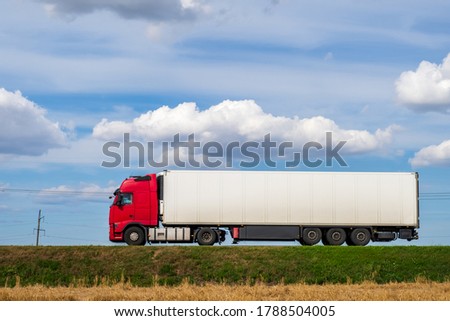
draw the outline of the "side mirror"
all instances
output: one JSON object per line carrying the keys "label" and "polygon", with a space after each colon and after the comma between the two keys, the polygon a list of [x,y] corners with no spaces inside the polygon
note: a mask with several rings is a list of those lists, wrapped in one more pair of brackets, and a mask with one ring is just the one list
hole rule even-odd
{"label": "side mirror", "polygon": [[120,206],[122,205],[123,196],[122,194],[118,194],[117,197],[117,202],[116,200],[115,205]]}

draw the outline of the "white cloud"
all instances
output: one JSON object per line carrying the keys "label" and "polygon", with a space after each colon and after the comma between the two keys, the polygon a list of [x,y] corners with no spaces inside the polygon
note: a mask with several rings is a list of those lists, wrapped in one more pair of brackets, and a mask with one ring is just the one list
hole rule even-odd
{"label": "white cloud", "polygon": [[402,73],[396,83],[396,89],[399,102],[406,105],[411,109],[422,112],[429,111],[436,111],[446,113],[450,113],[450,53],[443,60],[442,64],[436,64],[426,61],[422,61],[419,65],[416,71],[407,71]]}
{"label": "white cloud", "polygon": [[37,201],[44,203],[66,203],[83,201],[84,202],[110,202],[108,197],[112,195],[117,186],[113,185],[113,182],[109,182],[111,183],[106,187],[102,187],[96,184],[90,183],[81,184],[79,187],[68,186],[66,185],[61,185],[54,187],[43,189],[37,194]]}
{"label": "white cloud", "polygon": [[252,100],[231,101],[227,100],[200,112],[195,103],[183,103],[173,108],[165,106],[141,115],[129,122],[123,121],[110,121],[103,119],[93,128],[93,137],[102,140],[122,139],[124,132],[151,141],[171,140],[175,134],[179,133],[183,138],[194,132],[197,140],[204,142],[213,140],[223,142],[250,140],[261,141],[266,134],[270,133],[273,140],[280,141],[291,141],[295,144],[303,144],[309,141],[324,143],[325,139],[325,132],[329,131],[333,132],[333,140],[343,140],[348,141],[343,149],[348,153],[359,153],[368,152],[380,149],[392,140],[393,132],[399,128],[395,124],[385,129],[377,129],[373,134],[366,130],[342,129],[332,120],[321,116],[307,118],[276,116],[264,112],[261,107]]}
{"label": "white cloud", "polygon": [[195,20],[203,11],[203,7],[198,1],[192,0],[136,0],[132,1],[114,0],[40,0],[44,5],[47,12],[52,15],[60,15],[66,18],[73,19],[79,15],[88,14],[96,11],[103,10],[110,11],[125,19],[141,19],[151,21],[166,21],[189,20]]}
{"label": "white cloud", "polygon": [[92,137],[84,137],[70,142],[66,148],[54,149],[49,150],[49,152],[40,156],[24,156],[8,158],[4,159],[4,165],[10,168],[22,168],[33,169],[49,167],[53,166],[53,164],[62,164],[74,166],[89,166],[101,164],[103,158],[102,149],[102,142],[96,139],[92,139]]}
{"label": "white cloud", "polygon": [[36,105],[36,104],[22,96],[21,92],[17,91],[13,93],[8,91],[1,87],[0,90],[0,154],[27,155],[42,155],[52,148],[63,147],[66,143],[66,136],[57,123],[52,122],[46,118],[46,110]]}
{"label": "white cloud", "polygon": [[[222,1],[179,1],[182,7],[190,8],[189,2],[198,4],[206,13],[193,23],[179,23],[175,21],[129,21],[111,13],[109,9],[93,11],[91,15],[84,8],[118,1],[64,1],[48,0],[62,10],[53,13],[60,15],[81,11],[70,25],[59,19],[48,19],[42,11],[43,0],[39,0],[8,7],[0,17],[14,27],[4,37],[0,52],[0,60],[6,62],[0,69],[9,86],[35,92],[50,92],[107,93],[160,93],[170,87],[170,94],[216,95],[220,97],[253,97],[261,101],[266,98],[274,99],[282,96],[288,102],[302,101],[304,106],[319,105],[326,101],[327,106],[343,100],[348,104],[366,102],[372,99],[388,99],[390,86],[386,79],[391,77],[391,66],[373,65],[353,60],[323,63],[322,47],[332,50],[327,44],[327,39],[341,39],[351,30],[353,36],[355,29],[350,25],[344,28],[339,24],[348,20],[339,17],[336,12],[348,14],[341,6],[332,4],[326,7],[328,24],[319,23],[323,13],[323,5],[281,1],[272,15],[263,14],[261,8],[270,3],[257,1],[226,2]],[[31,26],[35,32],[30,32],[26,26]],[[124,6],[131,5],[122,0]],[[361,37],[371,36],[364,33]]]}
{"label": "white cloud", "polygon": [[413,158],[409,160],[410,164],[414,167],[439,166],[450,166],[450,140],[446,140],[438,145],[431,145],[423,148],[415,154]]}
{"label": "white cloud", "polygon": [[9,187],[9,184],[7,183],[0,182],[0,197],[4,196],[2,194],[5,190],[6,189]]}

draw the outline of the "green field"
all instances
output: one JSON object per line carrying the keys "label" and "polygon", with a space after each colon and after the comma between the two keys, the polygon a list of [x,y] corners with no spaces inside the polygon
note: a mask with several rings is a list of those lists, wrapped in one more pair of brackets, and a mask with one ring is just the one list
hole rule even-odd
{"label": "green field", "polygon": [[95,286],[101,284],[113,285],[123,281],[135,286],[147,287],[157,283],[161,285],[177,285],[187,281],[193,284],[217,283],[222,284],[288,284],[299,283],[314,284],[375,282],[381,284],[392,282],[414,282],[418,280],[426,280],[438,282],[450,281],[450,247],[444,246],[421,247],[407,246],[332,247],[272,246],[218,246],[210,247],[188,246],[148,246],[144,247],[108,246],[100,247],[94,246],[39,247],[3,246],[0,250],[0,287],[24,286],[39,284],[47,286]]}

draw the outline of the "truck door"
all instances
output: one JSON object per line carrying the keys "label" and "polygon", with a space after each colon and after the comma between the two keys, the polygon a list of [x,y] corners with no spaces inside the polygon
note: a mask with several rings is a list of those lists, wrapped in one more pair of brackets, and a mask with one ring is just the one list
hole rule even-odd
{"label": "truck door", "polygon": [[117,197],[117,199],[114,205],[113,204],[114,210],[114,219],[113,217],[114,222],[121,222],[123,223],[127,221],[134,220],[135,213],[135,209],[133,203],[133,194],[131,193],[120,193]]}

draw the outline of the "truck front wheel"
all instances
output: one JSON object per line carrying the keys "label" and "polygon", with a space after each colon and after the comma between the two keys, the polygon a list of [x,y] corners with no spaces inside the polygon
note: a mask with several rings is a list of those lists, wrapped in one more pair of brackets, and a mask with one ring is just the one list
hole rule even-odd
{"label": "truck front wheel", "polygon": [[217,235],[212,229],[208,228],[202,228],[198,231],[197,236],[197,241],[199,245],[212,245],[216,242],[217,238]]}
{"label": "truck front wheel", "polygon": [[130,245],[137,246],[135,245],[141,246],[145,244],[146,243],[145,234],[144,230],[140,227],[134,226],[127,228],[124,233],[124,239],[127,244]]}

